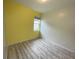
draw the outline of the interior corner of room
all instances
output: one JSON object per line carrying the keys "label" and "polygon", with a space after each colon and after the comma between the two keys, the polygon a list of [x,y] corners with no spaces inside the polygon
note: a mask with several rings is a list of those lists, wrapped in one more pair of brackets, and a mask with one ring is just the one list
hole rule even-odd
{"label": "interior corner of room", "polygon": [[[4,0],[4,25],[5,39],[4,41],[6,42],[6,46],[10,46],[16,44],[26,41],[37,39],[38,41],[38,38],[41,39],[48,41],[52,43],[56,44],[56,45],[66,49],[70,51],[75,52],[75,19],[74,21],[75,15],[75,11],[74,7],[75,8],[74,4],[75,4],[74,0],[70,1],[72,0]],[[38,25],[35,25],[36,24]]]}

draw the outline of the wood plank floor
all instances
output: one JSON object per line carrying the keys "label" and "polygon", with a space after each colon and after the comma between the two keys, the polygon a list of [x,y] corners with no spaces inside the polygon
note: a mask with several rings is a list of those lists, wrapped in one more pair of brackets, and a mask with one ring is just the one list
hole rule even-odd
{"label": "wood plank floor", "polygon": [[74,53],[73,53],[62,48],[58,46],[57,46],[54,44],[42,39],[37,39],[39,40],[33,40],[20,43],[19,43],[15,45],[9,46],[8,49],[8,54],[7,59],[75,59]]}

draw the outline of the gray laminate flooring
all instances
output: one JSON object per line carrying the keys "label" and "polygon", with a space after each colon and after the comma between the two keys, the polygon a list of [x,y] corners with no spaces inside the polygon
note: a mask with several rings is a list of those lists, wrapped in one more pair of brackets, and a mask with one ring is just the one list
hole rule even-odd
{"label": "gray laminate flooring", "polygon": [[38,40],[33,40],[27,41],[13,45],[8,47],[7,58],[8,59],[75,59],[74,55],[75,54],[71,52],[66,50],[67,49],[64,49],[46,40],[40,39],[36,39]]}

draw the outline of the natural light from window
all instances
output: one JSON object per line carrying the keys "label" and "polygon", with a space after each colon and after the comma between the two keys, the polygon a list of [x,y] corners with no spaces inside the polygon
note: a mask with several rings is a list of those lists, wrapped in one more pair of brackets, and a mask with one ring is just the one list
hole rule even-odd
{"label": "natural light from window", "polygon": [[34,20],[34,31],[40,31],[40,19],[36,18]]}

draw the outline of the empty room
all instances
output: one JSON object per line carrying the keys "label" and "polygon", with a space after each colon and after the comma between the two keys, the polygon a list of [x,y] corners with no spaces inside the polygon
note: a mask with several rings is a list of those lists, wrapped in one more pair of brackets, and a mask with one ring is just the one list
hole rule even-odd
{"label": "empty room", "polygon": [[3,46],[5,53],[4,51],[5,57],[3,58],[8,59],[75,59],[75,0],[5,0],[3,1],[4,7],[4,38],[3,42],[4,40],[4,46]]}

